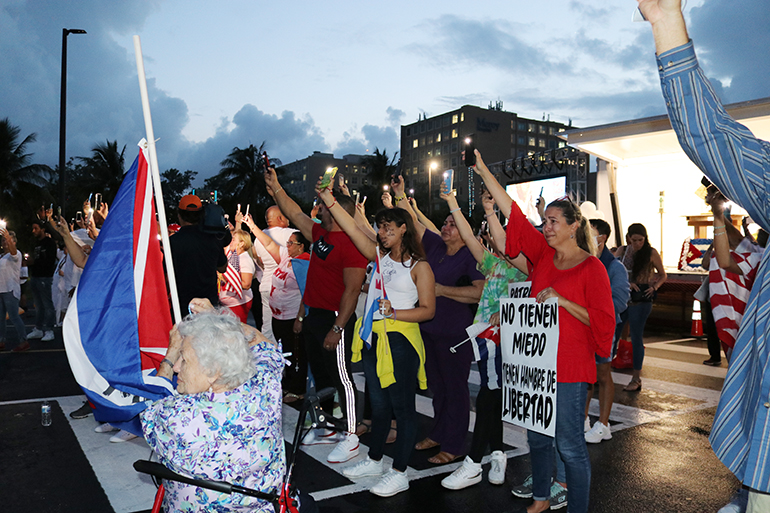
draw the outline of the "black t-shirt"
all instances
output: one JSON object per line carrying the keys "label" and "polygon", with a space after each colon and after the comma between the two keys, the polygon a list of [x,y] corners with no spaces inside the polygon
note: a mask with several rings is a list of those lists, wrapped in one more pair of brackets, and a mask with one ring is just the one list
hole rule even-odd
{"label": "black t-shirt", "polygon": [[217,268],[227,264],[227,259],[220,241],[211,235],[204,233],[198,225],[181,227],[179,231],[169,238],[171,249],[178,294],[183,315],[187,315],[187,308],[190,301],[195,298],[208,298],[214,305],[218,305]]}
{"label": "black t-shirt", "polygon": [[52,277],[56,269],[57,261],[57,243],[51,238],[47,236],[41,240],[37,241],[32,254],[34,264],[29,265],[29,273],[30,277]]}

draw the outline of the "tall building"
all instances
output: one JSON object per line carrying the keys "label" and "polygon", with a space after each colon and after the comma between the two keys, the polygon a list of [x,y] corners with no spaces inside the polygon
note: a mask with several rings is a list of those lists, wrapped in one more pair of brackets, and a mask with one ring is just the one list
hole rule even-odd
{"label": "tall building", "polygon": [[315,187],[318,180],[329,167],[338,167],[338,174],[343,174],[353,197],[355,197],[358,188],[367,184],[368,169],[362,164],[363,155],[345,155],[341,158],[335,158],[333,154],[316,151],[309,157],[286,164],[278,169],[282,172],[279,177],[282,187],[295,199],[305,202],[312,202],[316,196]]}
{"label": "tall building", "polygon": [[[401,127],[401,152],[403,173],[407,189],[431,191],[431,198],[421,203],[420,207],[427,210],[429,202],[434,212],[442,206],[443,201],[438,198],[439,185],[443,172],[448,169],[454,169],[454,185],[460,205],[468,207],[471,193],[477,201],[480,181],[464,164],[461,154],[464,148],[464,138],[471,136],[477,149],[481,152],[486,163],[494,163],[563,147],[566,143],[558,137],[558,133],[568,128],[565,124],[552,121],[521,118],[515,113],[502,111],[502,102],[486,109],[475,106],[466,105],[454,111],[423,119]],[[434,171],[430,171],[433,163]]]}

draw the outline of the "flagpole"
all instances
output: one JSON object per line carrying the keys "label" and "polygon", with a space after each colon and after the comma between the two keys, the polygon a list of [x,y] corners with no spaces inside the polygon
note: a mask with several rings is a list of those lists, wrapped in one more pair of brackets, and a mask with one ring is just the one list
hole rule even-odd
{"label": "flagpole", "polygon": [[147,141],[147,147],[150,159],[149,166],[152,179],[156,209],[158,215],[164,254],[164,263],[166,268],[174,318],[176,322],[180,322],[182,318],[169,239],[165,209],[162,194],[161,184],[152,122],[140,38],[137,34],[133,37],[137,67]]}

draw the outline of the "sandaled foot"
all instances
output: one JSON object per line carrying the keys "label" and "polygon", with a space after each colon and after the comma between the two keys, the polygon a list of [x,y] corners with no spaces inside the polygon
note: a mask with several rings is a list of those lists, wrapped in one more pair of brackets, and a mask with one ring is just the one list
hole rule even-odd
{"label": "sandaled foot", "polygon": [[386,440],[386,444],[391,444],[395,442],[397,438],[397,432],[396,421],[391,421],[391,425],[389,433]]}
{"label": "sandaled foot", "polygon": [[623,390],[625,391],[632,392],[637,392],[641,390],[642,388],[642,384],[640,379],[638,380],[633,380],[628,383],[624,388]]}
{"label": "sandaled foot", "polygon": [[419,451],[424,450],[430,449],[436,447],[440,445],[439,443],[433,440],[428,437],[419,442],[415,445],[415,449]]}
{"label": "sandaled foot", "polygon": [[454,455],[444,451],[442,451],[434,456],[428,459],[428,462],[435,464],[445,464],[450,463],[459,459],[463,457],[460,455]]}
{"label": "sandaled foot", "polygon": [[356,435],[360,437],[361,436],[365,434],[370,432],[371,428],[371,421],[369,420],[363,420],[359,422],[358,423],[356,429]]}

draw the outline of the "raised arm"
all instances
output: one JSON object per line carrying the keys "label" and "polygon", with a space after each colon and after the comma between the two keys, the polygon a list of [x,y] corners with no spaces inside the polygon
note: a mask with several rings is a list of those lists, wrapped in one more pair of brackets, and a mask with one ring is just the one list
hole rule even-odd
{"label": "raised arm", "polygon": [[417,210],[416,205],[411,205],[404,191],[404,184],[402,176],[397,178],[399,179],[391,181],[391,189],[395,195],[396,208],[401,208],[408,212],[411,216],[416,230],[417,235],[421,240],[427,228],[428,229],[436,234],[440,232],[435,231],[435,227],[426,217],[425,220],[433,227],[433,231],[429,229],[421,217],[421,213]]}
{"label": "raised arm", "polygon": [[713,215],[713,225],[714,229],[713,250],[715,256],[719,267],[728,271],[739,275],[743,274],[735,261],[732,257],[730,250],[728,230],[727,224],[729,223],[724,216],[724,201],[718,195],[713,195],[707,198],[707,200],[711,206]]}
{"label": "raised arm", "polygon": [[503,214],[507,218],[509,215],[513,201],[499,182],[495,178],[485,164],[478,150],[474,150],[476,155],[476,164],[473,169],[482,179],[486,188],[489,192]]}
{"label": "raised arm", "polygon": [[[482,196],[482,203],[485,213],[485,218],[487,221],[494,246],[495,246],[500,254],[505,254],[506,240],[506,234],[497,214],[494,209],[495,202],[488,190]],[[509,262],[520,271],[528,275],[529,271],[526,257],[522,252],[514,258],[508,258]]]}
{"label": "raised arm", "polygon": [[651,25],[658,55],[687,43],[689,38],[681,8],[681,0],[638,0],[639,8]]}
{"label": "raised arm", "polygon": [[82,269],[85,265],[88,257],[80,246],[72,237],[67,223],[60,215],[53,226],[62,238],[68,251],[70,257],[73,263],[78,267]]}
{"label": "raised arm", "polygon": [[280,252],[280,246],[268,235],[261,230],[254,222],[250,214],[242,217],[243,222],[248,226],[250,230],[255,236],[257,240],[261,243],[275,261],[278,265],[281,261]]}
{"label": "raised arm", "polygon": [[316,190],[337,224],[350,238],[356,247],[365,257],[371,261],[375,260],[377,255],[377,244],[368,237],[367,234],[360,230],[356,222],[343,207],[338,204],[329,188],[320,189],[320,179]]}
{"label": "raised arm", "polygon": [[475,236],[471,227],[458,204],[457,200],[453,191],[447,191],[445,182],[442,181],[440,187],[440,197],[446,201],[454,220],[459,233],[465,244],[477,262],[482,263],[484,256],[484,248]]}
{"label": "raised arm", "polygon": [[289,197],[278,181],[274,168],[270,167],[265,171],[264,176],[268,191],[274,199],[282,212],[300,231],[306,239],[312,240],[312,230],[314,223],[310,217],[302,211],[299,205]]}

